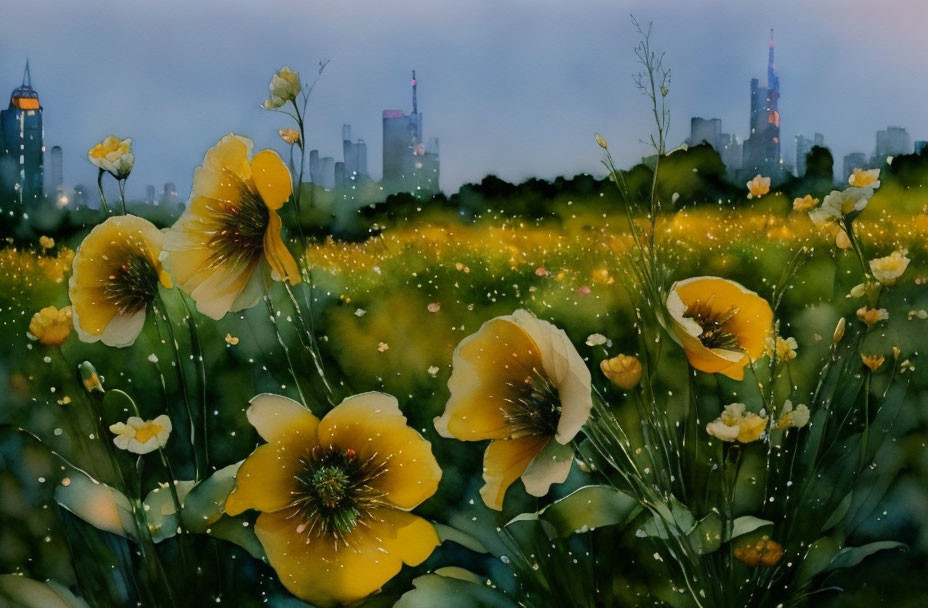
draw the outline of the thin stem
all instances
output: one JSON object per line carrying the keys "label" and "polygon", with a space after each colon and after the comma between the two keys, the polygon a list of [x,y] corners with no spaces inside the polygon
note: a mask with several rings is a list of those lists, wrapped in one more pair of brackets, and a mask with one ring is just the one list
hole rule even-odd
{"label": "thin stem", "polygon": [[104,193],[102,185],[102,181],[104,173],[104,169],[100,169],[98,173],[97,182],[98,188],[98,192],[100,197],[104,218],[108,217],[110,214],[106,199]]}
{"label": "thin stem", "polygon": [[273,306],[269,293],[266,292],[263,298],[266,304],[270,321],[274,328],[277,339],[284,353],[294,383],[299,394],[300,400],[304,407],[308,409],[308,404],[299,381],[299,378],[292,360],[289,349],[286,344],[280,331],[277,321],[277,314]]}
{"label": "thin stem", "polygon": [[125,189],[126,179],[121,179],[117,180],[119,188],[121,201],[122,211],[123,215],[127,214],[125,193]]}
{"label": "thin stem", "polygon": [[202,435],[203,439],[205,467],[208,472],[210,468],[209,455],[209,436],[207,404],[207,383],[203,351],[198,329],[194,315],[187,301],[187,296],[182,292],[178,292],[187,316],[187,324],[192,346],[193,355],[199,371],[199,383],[201,391],[201,413]]}

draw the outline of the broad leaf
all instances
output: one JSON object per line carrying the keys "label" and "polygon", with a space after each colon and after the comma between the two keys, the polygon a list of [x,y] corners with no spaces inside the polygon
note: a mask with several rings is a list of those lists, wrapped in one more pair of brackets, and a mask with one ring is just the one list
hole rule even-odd
{"label": "broad leaf", "polygon": [[21,608],[88,608],[88,604],[83,600],[75,596],[63,586],[54,582],[44,583],[18,575],[10,574],[0,575],[0,605]]}
{"label": "broad leaf", "polygon": [[418,577],[413,580],[414,589],[403,594],[398,601],[394,604],[394,608],[433,608],[437,607],[446,608],[516,608],[516,603],[503,594],[485,585],[466,581],[436,574],[430,574]]}
{"label": "broad leaf", "polygon": [[130,502],[122,493],[79,472],[73,471],[70,476],[64,478],[55,490],[55,499],[61,506],[95,527],[125,537],[134,537],[136,528]]}
{"label": "broad leaf", "polygon": [[880,541],[857,547],[846,547],[837,552],[831,560],[825,570],[833,570],[843,568],[849,568],[857,565],[871,555],[881,550],[896,549],[906,550],[908,546],[903,543],[892,541]]}
{"label": "broad leaf", "polygon": [[216,471],[213,475],[197,484],[189,493],[183,501],[182,522],[190,530],[194,532],[204,532],[210,525],[218,520],[223,516],[226,500],[235,485],[235,476],[243,461],[239,461]]}

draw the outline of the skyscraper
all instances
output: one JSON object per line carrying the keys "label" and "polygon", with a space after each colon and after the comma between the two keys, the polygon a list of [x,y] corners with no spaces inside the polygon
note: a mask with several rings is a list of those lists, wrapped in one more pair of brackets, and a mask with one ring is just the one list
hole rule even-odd
{"label": "skyscraper", "polygon": [[910,154],[913,150],[910,137],[905,128],[894,126],[889,126],[884,130],[877,131],[875,153],[871,163],[877,167],[886,161],[888,157],[904,154]]}
{"label": "skyscraper", "polygon": [[438,190],[439,163],[437,138],[431,138],[426,146],[422,132],[422,115],[418,112],[417,93],[417,79],[413,70],[411,85],[412,89],[412,113],[407,115],[401,110],[384,110],[383,115],[383,188],[386,193],[409,192],[434,192]]}
{"label": "skyscraper", "polygon": [[778,109],[780,93],[779,80],[774,59],[774,45],[773,30],[771,29],[769,42],[767,76],[767,87],[759,87],[759,79],[751,79],[751,100],[750,137],[744,142],[743,159],[743,168],[748,173],[756,173],[776,177],[781,173],[780,134],[780,115]]}
{"label": "skyscraper", "polygon": [[37,92],[31,87],[31,75],[29,65],[27,61],[21,86],[12,92],[8,109],[0,111],[0,203],[11,202],[22,205],[39,202],[44,196],[44,133],[42,121],[42,109]]}
{"label": "skyscraper", "polygon": [[843,162],[843,179],[845,182],[852,173],[854,169],[863,169],[867,168],[867,160],[864,153],[854,152],[844,156]]}
{"label": "skyscraper", "polygon": [[691,133],[687,143],[690,146],[696,146],[704,142],[708,144],[718,152],[721,146],[722,132],[721,119],[716,118],[708,119],[697,117],[691,117]]}
{"label": "skyscraper", "polygon": [[51,148],[50,153],[49,181],[48,182],[49,190],[57,195],[63,188],[63,157],[62,148],[56,145]]}
{"label": "skyscraper", "polygon": [[352,138],[351,125],[345,124],[342,128],[343,151],[344,173],[344,181],[349,182],[360,178],[367,175],[367,150],[365,142],[360,139],[353,142]]}

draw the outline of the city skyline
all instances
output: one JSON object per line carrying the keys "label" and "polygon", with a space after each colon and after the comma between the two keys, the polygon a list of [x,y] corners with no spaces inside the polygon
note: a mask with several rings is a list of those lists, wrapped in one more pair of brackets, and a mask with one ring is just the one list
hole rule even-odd
{"label": "city skyline", "polygon": [[[492,172],[509,181],[601,171],[592,133],[602,132],[622,165],[630,165],[646,153],[647,109],[632,86],[634,36],[627,13],[655,22],[654,40],[673,69],[671,141],[682,141],[688,136],[690,116],[721,117],[727,131],[747,139],[748,80],[764,70],[766,59],[762,42],[772,26],[777,32],[777,62],[783,82],[783,151],[790,163],[795,135],[823,133],[837,160],[854,151],[873,152],[875,131],[897,124],[907,128],[913,139],[924,139],[928,126],[915,104],[923,84],[905,76],[917,68],[917,18],[890,24],[891,10],[871,14],[865,3],[824,2],[813,8],[794,2],[808,18],[790,22],[790,2],[776,8],[723,1],[709,11],[692,6],[654,7],[644,3],[586,3],[582,11],[550,3],[545,20],[533,16],[535,3],[515,2],[497,11],[488,4],[441,8],[417,2],[400,12],[368,2],[347,8],[272,1],[273,11],[233,5],[217,20],[213,1],[190,7],[169,2],[159,9],[89,3],[80,9],[50,0],[4,8],[13,26],[0,43],[0,94],[16,88],[27,56],[45,109],[46,147],[63,146],[64,184],[92,183],[94,175],[85,150],[108,134],[132,137],[138,160],[128,192],[142,199],[146,185],[175,182],[183,198],[205,149],[232,129],[254,138],[257,145],[285,149],[276,134],[283,117],[258,109],[272,71],[287,63],[311,80],[318,60],[332,59],[311,101],[308,148],[340,150],[339,125],[349,123],[367,136],[372,177],[379,180],[381,111],[408,105],[408,72],[415,67],[422,85],[419,94],[429,110],[429,132],[442,137],[442,188],[447,192]],[[802,57],[815,52],[820,71],[813,73]],[[395,36],[398,22],[412,35]],[[869,36],[846,35],[866,26]],[[694,45],[702,49],[696,58],[686,54]],[[308,19],[279,18],[285,11]],[[83,49],[79,58],[65,50],[72,47]]]}

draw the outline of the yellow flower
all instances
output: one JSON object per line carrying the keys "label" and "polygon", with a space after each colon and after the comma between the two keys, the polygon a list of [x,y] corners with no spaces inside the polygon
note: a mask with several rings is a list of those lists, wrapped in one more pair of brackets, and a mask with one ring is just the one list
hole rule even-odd
{"label": "yellow flower", "polygon": [[848,182],[850,186],[859,187],[863,187],[878,188],[880,185],[879,176],[880,178],[880,169],[863,170],[859,168],[855,168],[849,177]]}
{"label": "yellow flower", "polygon": [[604,137],[603,138],[600,134],[596,133],[595,135],[595,139],[598,145],[603,149],[607,149],[607,143]]}
{"label": "yellow flower", "polygon": [[906,255],[907,251],[903,250],[895,250],[891,255],[884,257],[870,260],[869,264],[871,271],[876,279],[885,285],[891,285],[904,273],[911,260]]}
{"label": "yellow flower", "polygon": [[591,374],[564,331],[519,309],[513,315],[497,317],[488,321],[474,334],[462,340],[453,353],[453,370],[448,382],[450,396],[443,415],[435,420],[435,427],[442,436],[468,441],[491,440],[484,456],[484,485],[480,491],[485,504],[493,509],[501,510],[507,488],[521,477],[527,492],[534,496],[545,496],[552,483],[562,483],[567,477],[574,457],[569,444],[587,420],[592,407]]}
{"label": "yellow flower", "polygon": [[119,448],[140,455],[149,453],[165,446],[172,430],[170,418],[163,414],[150,421],[146,421],[136,416],[129,417],[126,423],[119,422],[110,426],[109,430],[116,435],[113,440],[115,445]]}
{"label": "yellow flower", "polygon": [[53,238],[44,235],[39,237],[39,244],[42,249],[45,250],[53,248],[55,246],[55,242]]}
{"label": "yellow flower", "polygon": [[296,263],[281,238],[282,223],[277,211],[289,199],[292,189],[290,172],[275,151],[264,150],[251,157],[252,141],[229,133],[205,154],[203,165],[195,171],[189,207],[164,237],[165,263],[178,285],[192,297],[201,313],[218,320],[228,312],[250,308],[259,301],[272,279],[300,283],[300,275]]}
{"label": "yellow flower", "polygon": [[844,229],[838,229],[835,234],[835,244],[839,249],[846,250],[851,248],[852,244],[849,237],[847,233]]}
{"label": "yellow flower", "polygon": [[249,455],[236,474],[236,487],[226,500],[225,512],[234,516],[250,508],[261,512],[254,528],[271,564],[284,586],[300,599],[321,607],[351,604],[371,594],[399,572],[403,564],[419,565],[440,542],[431,523],[408,512],[434,494],[442,473],[427,441],[407,424],[395,397],[375,392],[349,397],[319,420],[300,404],[283,397],[267,394],[253,398],[246,417],[266,442]]}
{"label": "yellow flower", "polygon": [[615,357],[601,361],[600,366],[602,373],[615,385],[624,390],[630,390],[639,384],[642,374],[642,367],[640,362],[636,357],[622,354]]}
{"label": "yellow flower", "polygon": [[240,340],[238,337],[231,335],[231,333],[227,333],[225,337],[225,341],[228,345],[233,346],[237,345],[238,344]]}
{"label": "yellow flower", "polygon": [[775,352],[777,361],[786,362],[795,359],[797,355],[796,351],[798,344],[794,337],[784,338],[776,335],[776,338],[768,337],[766,343],[766,354],[771,358]]}
{"label": "yellow flower", "polygon": [[289,67],[284,66],[273,76],[269,85],[270,96],[263,104],[263,109],[276,109],[281,107],[286,103],[290,101],[294,101],[302,89],[300,81],[299,73],[292,71]]}
{"label": "yellow flower", "polygon": [[159,260],[163,233],[147,220],[131,215],[111,217],[95,227],[81,243],[73,260],[73,270],[69,284],[69,296],[72,304],[74,325],[80,339],[85,342],[101,341],[108,346],[124,347],[132,344],[141,332],[145,321],[147,308],[157,296],[159,283],[169,289],[172,285],[171,279],[163,269]]}
{"label": "yellow flower", "polygon": [[771,180],[769,177],[764,177],[759,174],[746,183],[749,191],[748,199],[759,198],[769,193]]}
{"label": "yellow flower", "polygon": [[806,405],[800,404],[794,409],[791,400],[785,400],[781,413],[776,425],[778,429],[784,430],[790,428],[802,428],[809,422],[810,416],[810,411]]}
{"label": "yellow flower", "polygon": [[852,216],[866,208],[873,193],[873,189],[868,187],[856,187],[852,186],[842,191],[834,190],[827,195],[820,206],[809,211],[809,217],[816,226],[826,222],[843,220],[847,216]]}
{"label": "yellow flower", "polygon": [[885,361],[885,357],[882,355],[865,355],[861,354],[861,359],[865,366],[869,368],[872,372],[876,372],[882,365]]}
{"label": "yellow flower", "polygon": [[107,172],[117,179],[125,179],[130,174],[134,164],[135,157],[131,150],[131,137],[121,140],[114,136],[108,136],[102,141],[93,146],[88,152],[88,158],[90,162],[102,170]]}
{"label": "yellow flower", "polygon": [[290,144],[297,144],[300,140],[300,131],[293,129],[279,129],[278,133],[284,142]]}
{"label": "yellow flower", "polygon": [[718,419],[707,424],[706,429],[708,434],[725,442],[733,442],[748,443],[758,440],[764,433],[767,422],[767,418],[754,413],[745,411],[746,407],[744,403],[734,403],[725,406],[724,410]]}
{"label": "yellow flower", "polygon": [[60,309],[49,305],[33,315],[29,324],[29,336],[44,345],[51,346],[57,346],[63,343],[70,334],[73,322],[71,306],[67,306]]}
{"label": "yellow flower", "polygon": [[770,334],[773,314],[769,305],[764,299],[735,282],[715,277],[696,277],[675,283],[671,288],[666,305],[673,322],[673,334],[683,347],[690,364],[696,369],[708,373],[721,373],[735,380],[742,380],[744,373],[744,366],[760,357],[764,351],[767,338]]}
{"label": "yellow flower", "polygon": [[863,322],[868,325],[872,325],[878,322],[888,319],[889,315],[888,311],[883,308],[870,308],[866,306],[860,308],[856,311],[857,317]]}
{"label": "yellow flower", "polygon": [[734,555],[736,559],[751,567],[761,567],[770,568],[774,566],[779,562],[783,555],[783,548],[781,544],[775,541],[771,540],[766,535],[757,541],[750,541],[742,543],[734,548]]}
{"label": "yellow flower", "polygon": [[793,209],[797,211],[807,211],[819,203],[819,198],[814,198],[809,194],[808,194],[801,198],[795,198],[793,202]]}

